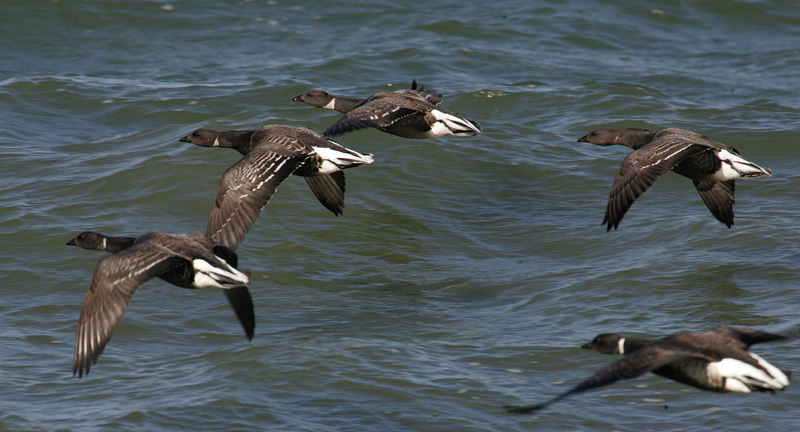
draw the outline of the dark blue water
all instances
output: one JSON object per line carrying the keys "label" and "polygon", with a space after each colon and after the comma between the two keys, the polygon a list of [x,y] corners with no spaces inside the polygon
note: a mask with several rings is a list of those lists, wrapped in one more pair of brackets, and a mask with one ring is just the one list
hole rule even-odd
{"label": "dark blue water", "polygon": [[[650,375],[568,399],[534,416],[506,415],[502,405],[538,402],[566,390],[615,358],[577,348],[598,333],[614,331],[650,337],[731,325],[780,330],[797,329],[798,209],[800,14],[792,1],[576,2],[337,2],[310,1],[144,2],[120,1],[6,1],[0,21],[0,173],[0,284],[3,295],[0,305],[0,430],[136,430],[435,431],[558,430],[794,430],[800,398],[794,385],[777,395],[712,394]],[[285,123],[324,131],[339,115],[290,101],[293,96],[315,88],[352,97],[409,87],[412,78],[444,94],[444,107],[482,123],[483,135],[412,141],[368,129],[337,138],[346,147],[375,154],[376,163],[349,170],[345,215],[337,219],[321,207],[300,178],[287,179],[239,249],[241,267],[252,269],[257,338],[248,344],[220,292],[179,290],[155,279],[141,288],[91,375],[80,380],[70,375],[75,326],[99,253],[64,246],[79,231],[96,230],[112,235],[204,231],[221,172],[240,158],[234,151],[199,148],[176,140],[196,128],[238,129]],[[668,173],[635,203],[615,233],[600,225],[610,187],[628,149],[574,142],[594,127],[684,127],[736,147],[745,158],[773,170],[773,177],[737,182],[736,223],[730,231],[711,216],[687,179]],[[754,351],[783,369],[798,369],[800,346],[790,341],[754,347]]]}

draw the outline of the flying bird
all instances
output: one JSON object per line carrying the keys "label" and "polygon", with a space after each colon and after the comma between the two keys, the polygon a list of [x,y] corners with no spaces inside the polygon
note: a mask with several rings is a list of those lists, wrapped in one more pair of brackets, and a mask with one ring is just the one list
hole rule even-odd
{"label": "flying bird", "polygon": [[218,243],[235,250],[282,182],[291,174],[303,176],[319,201],[336,215],[342,214],[344,206],[345,178],[342,170],[364,164],[370,164],[374,161],[372,154],[362,154],[344,147],[334,141],[306,128],[278,125],[272,125],[252,130],[232,130],[220,132],[208,129],[198,129],[179,140],[204,147],[218,147],[235,149],[244,156],[223,173],[205,234]]}
{"label": "flying bird", "polygon": [[740,157],[738,151],[732,147],[715,141],[707,137],[687,130],[671,128],[657,132],[649,130],[632,128],[628,129],[597,129],[581,137],[577,142],[587,142],[602,146],[623,145],[634,149],[624,160],[612,187],[602,224],[607,224],[607,230],[617,229],[621,220],[634,201],[662,175],[671,170],[692,180],[703,201],[715,217],[729,228],[735,223],[733,211],[735,180],[740,179],[771,176],[772,172]]}
{"label": "flying bird", "polygon": [[575,386],[570,390],[543,403],[527,406],[505,406],[509,412],[526,413],[539,410],[566,397],[611,384],[621,380],[635,378],[649,372],[707,391],[748,393],[755,392],[775,393],[784,389],[789,385],[790,372],[784,372],[749,350],[752,344],[798,338],[799,333],[772,333],[748,328],[721,328],[716,330],[702,333],[683,332],[674,334],[659,340],[651,340],[621,336],[613,333],[601,334],[581,347],[609,354],[621,354],[625,357],[597,371],[594,375]]}
{"label": "flying bird", "polygon": [[407,138],[434,138],[448,135],[465,136],[477,135],[483,131],[477,122],[469,120],[437,106],[443,101],[441,95],[418,90],[414,80],[411,90],[405,89],[392,92],[380,92],[366,98],[350,98],[332,95],[320,90],[313,90],[293,98],[293,101],[303,102],[316,107],[335,110],[346,114],[323,133],[327,136],[333,136],[360,129],[372,127],[387,133]]}
{"label": "flying bird", "polygon": [[158,277],[181,288],[222,288],[243,327],[249,340],[253,338],[255,323],[252,300],[246,285],[250,282],[249,272],[237,270],[237,255],[225,246],[216,244],[201,233],[186,234],[150,233],[137,237],[109,237],[97,232],[86,231],[66,243],[83,248],[104,251],[112,254],[100,259],[96,266],[90,287],[83,304],[77,328],[73,367],[73,373],[81,377],[89,372],[91,366],[95,364],[122,318],[134,294],[142,284],[153,278]]}

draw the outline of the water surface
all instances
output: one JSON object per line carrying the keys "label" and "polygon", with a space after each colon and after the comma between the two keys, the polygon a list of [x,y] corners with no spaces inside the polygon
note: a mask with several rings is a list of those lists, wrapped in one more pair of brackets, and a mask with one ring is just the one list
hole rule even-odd
{"label": "water surface", "polygon": [[[789,430],[796,428],[800,394],[794,385],[778,395],[710,394],[651,375],[568,399],[536,415],[507,415],[501,405],[537,402],[566,390],[615,358],[577,348],[599,332],[618,331],[648,337],[729,326],[784,330],[797,327],[799,101],[800,16],[793,2],[496,1],[489,5],[450,1],[416,2],[230,1],[174,2],[102,1],[16,1],[3,6],[0,55],[0,172],[0,284],[3,288],[0,391],[0,430],[62,430],[509,431],[520,430]],[[293,96],[315,88],[352,97],[407,87],[413,79],[444,94],[444,107],[483,124],[483,135],[412,141],[368,129],[337,138],[345,146],[375,155],[376,163],[349,170],[345,215],[337,218],[320,206],[301,178],[286,180],[240,248],[240,265],[255,272],[251,288],[257,312],[256,338],[248,344],[220,292],[179,290],[155,279],[139,291],[98,364],[81,380],[70,375],[75,326],[99,253],[63,246],[77,232],[94,229],[112,235],[203,231],[222,171],[239,159],[237,152],[181,144],[176,140],[199,126],[228,129],[285,123],[324,131],[339,115],[290,101]],[[628,149],[597,147],[574,141],[594,127],[688,128],[734,146],[748,159],[773,170],[774,177],[737,183],[736,224],[730,231],[711,216],[688,180],[666,174],[631,209],[615,233],[600,226],[610,186]],[[798,369],[800,345],[784,342],[755,347],[755,351],[783,369]]]}

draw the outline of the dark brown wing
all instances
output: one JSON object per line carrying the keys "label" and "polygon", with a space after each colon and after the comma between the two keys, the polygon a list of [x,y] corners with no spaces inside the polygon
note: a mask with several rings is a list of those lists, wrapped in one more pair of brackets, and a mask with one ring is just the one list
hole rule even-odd
{"label": "dark brown wing", "polygon": [[697,362],[685,361],[677,362],[676,367],[667,367],[654,373],[700,388],[708,389],[705,374],[705,362],[716,362],[726,358],[732,358],[762,369],[757,360],[751,357],[747,350],[750,344],[743,341],[746,340],[755,343],[788,338],[790,336],[767,333],[756,330],[728,328],[721,328],[713,331],[700,333],[683,332],[671,335],[657,342],[658,345],[665,348],[690,354],[693,359],[702,360],[700,369]]}
{"label": "dark brown wing", "polygon": [[344,205],[345,177],[343,171],[337,171],[330,174],[311,176],[306,176],[305,178],[310,188],[319,201],[329,210],[333,212],[336,216],[343,214]]}
{"label": "dark brown wing", "polygon": [[734,194],[735,190],[735,180],[729,180],[721,182],[705,181],[703,182],[693,181],[695,186],[703,201],[714,216],[729,228],[734,224],[734,218],[733,205],[735,202]]}
{"label": "dark brown wing", "polygon": [[428,93],[423,90],[415,90],[400,90],[395,92],[395,93],[406,97],[413,98],[436,105],[440,104],[443,100],[442,96],[437,94]]}
{"label": "dark brown wing", "polygon": [[398,97],[379,97],[372,99],[344,115],[342,118],[324,132],[324,136],[333,136],[360,129],[372,127],[377,128],[386,128],[403,118],[413,115],[424,116],[428,111],[417,107],[422,107],[426,104],[424,100]]}
{"label": "dark brown wing", "polygon": [[671,170],[686,158],[709,149],[708,147],[677,137],[667,136],[656,140],[629,154],[623,162],[619,172],[612,187],[607,206],[603,224],[607,224],[607,230],[610,231],[612,227],[616,229],[627,211],[636,199],[655,182],[658,177]]}
{"label": "dark brown wing", "polygon": [[107,256],[99,260],[93,275],[90,289],[85,298],[78,324],[74,354],[73,373],[81,376],[88,373],[91,366],[95,363],[107,344],[126,310],[132,297],[141,284],[185,262],[184,258],[176,257],[167,250],[149,245],[137,245],[113,255]]}
{"label": "dark brown wing", "polygon": [[[248,340],[252,340],[254,336],[255,321],[254,308],[251,296],[246,286],[242,286],[224,290],[223,291],[229,303],[233,309],[245,332]],[[213,250],[214,254],[224,260],[233,267],[238,269],[238,258],[237,254],[225,246],[219,245],[214,245]]]}
{"label": "dark brown wing", "polygon": [[527,406],[508,406],[504,407],[510,412],[523,413],[535,411],[543,408],[566,397],[589,390],[609,385],[621,380],[634,378],[675,361],[692,357],[692,355],[655,346],[651,346],[639,350],[599,370],[591,377],[582,382],[570,390],[550,400],[540,404]]}
{"label": "dark brown wing", "polygon": [[227,247],[233,251],[241,242],[277,189],[280,184],[300,166],[304,163],[308,156],[304,154],[288,154],[285,148],[278,148],[276,152],[265,146],[249,153],[238,162],[225,171],[221,179],[216,200],[209,219],[206,235],[216,243]]}
{"label": "dark brown wing", "polygon": [[800,333],[776,333],[768,332],[756,329],[727,327],[723,327],[711,332],[710,333],[729,340],[737,345],[740,349],[747,350],[754,344],[783,340],[800,338]]}
{"label": "dark brown wing", "polygon": [[423,87],[418,87],[416,81],[414,79],[410,90],[399,90],[394,93],[405,95],[409,97],[415,97],[426,101],[432,104],[437,105],[443,101],[442,94],[432,92],[432,91]]}
{"label": "dark brown wing", "polygon": [[245,332],[248,340],[252,340],[254,336],[255,320],[253,302],[247,286],[237,287],[223,290],[224,293],[229,303],[233,309]]}

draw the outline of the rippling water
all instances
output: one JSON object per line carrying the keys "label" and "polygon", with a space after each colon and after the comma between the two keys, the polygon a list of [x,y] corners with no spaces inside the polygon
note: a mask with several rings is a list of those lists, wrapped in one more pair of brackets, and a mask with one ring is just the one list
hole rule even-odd
{"label": "rippling water", "polygon": [[[782,330],[797,327],[799,114],[800,14],[793,1],[502,1],[471,5],[455,1],[402,2],[244,1],[219,2],[27,1],[4,4],[0,53],[0,172],[0,267],[2,342],[0,353],[0,430],[281,430],[292,431],[727,430],[796,429],[800,395],[796,385],[777,395],[710,394],[650,375],[565,400],[534,416],[504,414],[502,404],[538,402],[566,390],[615,358],[576,348],[598,333],[612,331],[655,337],[682,330],[700,331],[730,325]],[[70,375],[75,325],[99,253],[63,246],[77,231],[98,230],[113,235],[203,231],[221,172],[239,158],[237,152],[194,147],[176,140],[199,126],[227,129],[286,123],[324,131],[339,115],[290,101],[312,87],[355,97],[409,86],[412,78],[445,94],[444,107],[482,123],[483,135],[411,141],[367,129],[337,139],[354,150],[375,153],[376,163],[349,170],[346,215],[336,218],[319,205],[303,181],[292,177],[281,188],[240,248],[240,266],[254,270],[252,289],[257,315],[256,338],[249,344],[219,292],[179,290],[154,279],[137,294],[109,346],[89,376],[79,380]],[[773,170],[774,177],[738,183],[735,227],[729,231],[711,216],[686,178],[666,174],[634,205],[616,232],[606,233],[601,222],[610,185],[627,150],[575,143],[589,129],[606,126],[692,129],[738,148],[746,158]],[[783,369],[799,369],[800,345],[787,342],[754,347],[757,352]]]}

